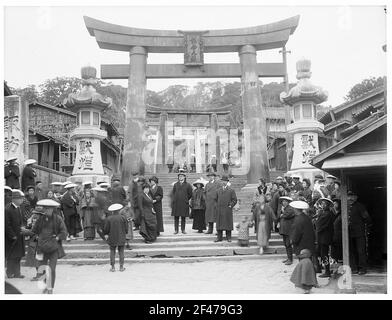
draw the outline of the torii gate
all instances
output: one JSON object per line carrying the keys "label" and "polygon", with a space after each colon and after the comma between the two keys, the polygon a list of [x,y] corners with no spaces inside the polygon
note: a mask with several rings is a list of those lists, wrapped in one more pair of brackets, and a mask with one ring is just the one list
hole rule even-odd
{"label": "torii gate", "polygon": [[[267,147],[267,129],[258,80],[259,77],[285,77],[287,72],[285,63],[257,63],[256,56],[257,51],[284,47],[290,36],[295,31],[299,21],[299,15],[280,21],[254,27],[220,30],[198,31],[153,30],[127,27],[108,23],[85,16],[84,21],[90,35],[95,37],[100,48],[112,50],[129,52],[130,58],[130,63],[125,65],[101,65],[101,79],[128,79],[128,86],[122,176],[122,183],[127,184],[132,171],[140,171],[141,157],[143,149],[143,135],[145,127],[146,106],[145,102],[146,86],[146,79],[177,78],[241,78],[243,119],[245,138],[249,139],[247,144],[251,146],[246,152],[248,163],[248,183],[256,183],[259,177],[269,178]],[[184,53],[184,64],[147,64],[147,55],[149,53]],[[203,54],[213,52],[238,52],[240,63],[204,64]]]}

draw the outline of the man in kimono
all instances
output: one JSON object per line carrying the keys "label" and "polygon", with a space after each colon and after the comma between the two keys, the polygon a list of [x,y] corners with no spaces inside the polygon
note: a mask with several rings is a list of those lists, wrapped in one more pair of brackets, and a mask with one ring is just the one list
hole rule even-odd
{"label": "man in kimono", "polygon": [[215,242],[219,242],[223,241],[223,231],[225,231],[227,241],[231,243],[231,232],[233,229],[233,207],[237,204],[237,199],[236,194],[234,190],[228,186],[229,178],[226,176],[222,176],[221,180],[222,186],[218,189],[217,196],[217,210],[216,227],[218,234],[218,236]]}

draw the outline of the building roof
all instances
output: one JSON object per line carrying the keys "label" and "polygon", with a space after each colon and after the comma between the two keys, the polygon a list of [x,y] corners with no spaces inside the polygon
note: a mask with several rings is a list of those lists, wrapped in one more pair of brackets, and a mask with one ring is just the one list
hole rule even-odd
{"label": "building roof", "polygon": [[323,167],[323,163],[328,159],[335,156],[345,148],[355,142],[377,129],[384,125],[386,125],[387,121],[387,115],[384,115],[379,118],[373,119],[373,121],[367,123],[356,132],[342,140],[336,144],[328,148],[312,159],[311,164],[316,167],[321,168]]}
{"label": "building roof", "polygon": [[58,139],[49,135],[36,130],[29,129],[29,133],[33,134],[34,135],[39,135],[46,139],[53,141],[56,144],[62,145],[63,146],[67,146],[68,148],[68,144],[65,143],[65,142]]}
{"label": "building roof", "polygon": [[4,82],[4,96],[8,96],[13,95],[12,91],[11,91],[6,82],[5,80]]}
{"label": "building roof", "polygon": [[[378,87],[370,91],[365,93],[359,97],[356,98],[339,105],[331,109],[331,111],[335,114],[342,112],[356,105],[374,97],[375,96],[384,92],[384,87],[382,86],[383,87]],[[332,121],[331,115],[330,112],[328,112],[322,116],[318,121],[324,124],[324,125]]]}

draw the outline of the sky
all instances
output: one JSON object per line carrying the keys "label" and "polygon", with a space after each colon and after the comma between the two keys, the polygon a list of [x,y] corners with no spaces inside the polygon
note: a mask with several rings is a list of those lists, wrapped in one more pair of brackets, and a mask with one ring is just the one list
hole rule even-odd
{"label": "sky", "polygon": [[[286,48],[292,52],[288,56],[288,74],[290,83],[296,82],[296,62],[304,56],[312,61],[312,82],[329,92],[329,97],[325,104],[335,106],[344,102],[344,97],[353,86],[365,78],[387,75],[386,54],[381,48],[386,42],[386,15],[381,5],[351,6],[240,6],[160,6],[39,6],[24,6],[12,7],[10,4],[4,8],[4,78],[10,87],[24,87],[30,84],[39,85],[47,79],[58,77],[80,77],[80,67],[87,65],[95,66],[99,72],[100,64],[123,64],[130,63],[128,53],[100,49],[94,37],[90,36],[84,24],[83,15],[111,23],[138,28],[177,30],[206,30],[239,28],[261,25],[300,15],[300,19],[298,27],[287,43]],[[240,79],[165,79],[147,81],[147,89],[157,91],[162,90],[173,84],[193,85],[200,81],[215,81],[232,82]],[[205,54],[205,63],[239,63],[238,53]],[[183,63],[183,54],[149,54],[147,63]],[[282,58],[279,49],[264,51],[259,51],[257,55],[258,62],[281,62]],[[264,82],[282,82],[282,78],[260,78]],[[127,87],[127,80],[113,80],[110,82]]]}

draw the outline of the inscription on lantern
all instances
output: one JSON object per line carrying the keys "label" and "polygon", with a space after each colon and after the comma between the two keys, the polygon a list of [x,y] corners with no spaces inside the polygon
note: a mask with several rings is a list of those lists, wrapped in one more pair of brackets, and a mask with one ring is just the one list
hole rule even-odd
{"label": "inscription on lantern", "polygon": [[85,170],[93,170],[93,156],[94,152],[92,150],[92,142],[88,140],[81,140],[79,143],[79,150],[80,155],[78,169]]}
{"label": "inscription on lantern", "polygon": [[21,144],[21,141],[23,141],[23,139],[21,131],[19,127],[19,116],[15,115],[17,116],[5,116],[4,119],[4,151],[7,152],[14,153],[18,152],[18,149]]}
{"label": "inscription on lantern", "polygon": [[303,164],[308,163],[310,163],[310,160],[315,156],[316,156],[317,151],[317,147],[316,146],[313,142],[314,142],[314,135],[310,134],[306,134],[301,136],[301,147],[303,151],[302,156],[302,162]]}

